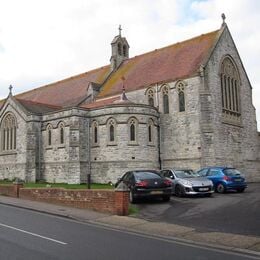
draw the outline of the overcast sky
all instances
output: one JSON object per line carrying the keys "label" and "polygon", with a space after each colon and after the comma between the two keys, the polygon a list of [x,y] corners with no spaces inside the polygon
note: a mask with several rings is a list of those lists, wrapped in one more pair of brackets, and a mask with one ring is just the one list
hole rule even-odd
{"label": "overcast sky", "polygon": [[118,25],[121,24],[123,29],[122,35],[126,37],[130,46],[130,57],[175,43],[220,28],[222,22],[221,13],[226,13],[226,22],[230,30],[250,79],[253,89],[253,102],[256,109],[258,122],[260,121],[260,0],[254,0],[130,0],[13,0],[0,0],[0,98],[4,98],[9,94],[8,85],[13,84],[13,93],[16,94],[34,88],[109,64],[111,53],[111,48],[110,44],[114,36],[118,35]]}

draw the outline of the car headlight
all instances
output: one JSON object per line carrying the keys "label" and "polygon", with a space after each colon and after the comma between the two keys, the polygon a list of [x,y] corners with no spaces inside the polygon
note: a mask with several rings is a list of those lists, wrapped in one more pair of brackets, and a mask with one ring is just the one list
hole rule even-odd
{"label": "car headlight", "polygon": [[192,183],[190,181],[186,180],[180,180],[180,182],[182,185],[192,187]]}

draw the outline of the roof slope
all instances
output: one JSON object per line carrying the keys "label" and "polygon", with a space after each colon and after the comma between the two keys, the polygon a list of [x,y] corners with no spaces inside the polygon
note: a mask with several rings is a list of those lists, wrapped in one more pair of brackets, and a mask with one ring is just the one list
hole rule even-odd
{"label": "roof slope", "polygon": [[57,106],[46,104],[39,103],[25,100],[20,99],[16,99],[25,109],[31,113],[38,114],[42,114],[55,111],[60,109],[63,107]]}
{"label": "roof slope", "polygon": [[[173,81],[189,77],[195,75],[198,71],[200,65],[206,62],[219,37],[221,30],[217,30],[191,39],[131,58],[124,61],[117,70],[110,74],[110,65],[103,67],[35,89],[14,96],[29,112],[37,113],[42,113],[52,111],[63,108],[77,106],[81,103],[81,107],[90,108],[98,107],[113,103],[116,99],[111,99],[100,102],[97,100],[122,94],[122,77],[125,78],[124,83],[127,92],[143,88],[153,84]],[[103,84],[95,102],[90,104],[84,105],[84,100],[86,100],[88,93],[87,91],[91,81],[99,85]],[[0,110],[4,103],[3,99],[0,103]]]}
{"label": "roof slope", "polygon": [[135,57],[124,61],[117,71],[111,75],[102,88],[98,96],[100,98],[118,94],[122,92],[122,77],[126,78],[125,79],[126,92],[146,87],[152,84],[172,81],[194,75],[198,70],[200,65],[206,60],[218,37],[220,30],[218,30],[182,42]]}
{"label": "roof slope", "polygon": [[31,101],[37,103],[47,104],[56,106],[65,107],[77,106],[79,103],[87,97],[87,90],[90,82],[94,82],[99,84],[103,83],[103,82],[110,72],[110,66],[106,66],[101,68],[84,73],[61,81],[59,81],[33,90],[14,96],[20,100],[24,100]]}

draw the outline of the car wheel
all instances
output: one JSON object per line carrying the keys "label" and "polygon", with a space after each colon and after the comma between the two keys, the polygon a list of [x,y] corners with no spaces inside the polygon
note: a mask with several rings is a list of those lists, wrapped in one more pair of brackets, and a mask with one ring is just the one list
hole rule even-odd
{"label": "car wheel", "polygon": [[135,202],[136,204],[136,199],[134,197],[132,189],[131,191],[130,189],[129,198],[130,203],[134,204]]}
{"label": "car wheel", "polygon": [[182,190],[181,186],[177,185],[175,189],[175,195],[178,197],[182,197],[184,195],[183,188]]}
{"label": "car wheel", "polygon": [[225,186],[221,183],[220,183],[218,184],[217,184],[216,188],[216,192],[220,193],[224,193],[226,190]]}
{"label": "car wheel", "polygon": [[162,198],[164,202],[166,202],[170,201],[170,196],[163,196]]}
{"label": "car wheel", "polygon": [[240,193],[244,192],[245,188],[241,188],[237,189],[237,192]]}

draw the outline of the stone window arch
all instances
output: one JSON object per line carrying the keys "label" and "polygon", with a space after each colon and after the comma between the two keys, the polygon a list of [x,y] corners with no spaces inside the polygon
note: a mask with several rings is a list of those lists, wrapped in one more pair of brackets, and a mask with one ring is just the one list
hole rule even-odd
{"label": "stone window arch", "polygon": [[148,144],[154,144],[154,121],[151,119],[149,119],[148,122]]}
{"label": "stone window arch", "polygon": [[128,121],[128,131],[129,139],[129,143],[134,144],[138,143],[137,142],[137,136],[138,126],[138,122],[136,118],[130,118]]}
{"label": "stone window arch", "polygon": [[227,56],[223,60],[221,64],[220,72],[221,88],[221,94],[222,112],[224,116],[226,119],[230,119],[232,120],[236,118],[234,117],[240,117],[240,110],[241,112],[240,103],[240,85],[239,74],[236,66],[234,62],[231,58],[232,57]]}
{"label": "stone window arch", "polygon": [[148,99],[148,103],[150,106],[154,106],[154,101],[155,93],[153,89],[151,87],[149,90],[148,88],[147,95]]}
{"label": "stone window arch", "polygon": [[111,144],[115,144],[116,140],[116,123],[115,119],[111,118],[112,119],[109,119],[107,123],[108,135],[108,143]]}
{"label": "stone window arch", "polygon": [[59,132],[59,138],[60,144],[64,144],[65,140],[65,136],[64,129],[65,131],[65,126],[64,122],[60,122],[58,126]]}
{"label": "stone window arch", "polygon": [[181,81],[181,83],[180,81],[177,85],[178,97],[179,108],[179,112],[184,112],[186,108],[185,105],[185,83]]}
{"label": "stone window arch", "polygon": [[99,140],[98,131],[98,125],[97,121],[94,121],[92,124],[92,136],[93,144],[96,145],[97,145]]}
{"label": "stone window arch", "polygon": [[52,145],[52,130],[53,128],[51,124],[48,124],[46,129],[47,135],[47,145],[50,146]]}
{"label": "stone window arch", "polygon": [[16,117],[11,113],[9,113],[5,115],[1,124],[1,135],[2,139],[1,144],[2,151],[12,151],[16,150],[17,126],[17,122]]}
{"label": "stone window arch", "polygon": [[162,89],[163,105],[163,113],[165,114],[169,114],[169,88],[166,84],[165,87],[164,85]]}

